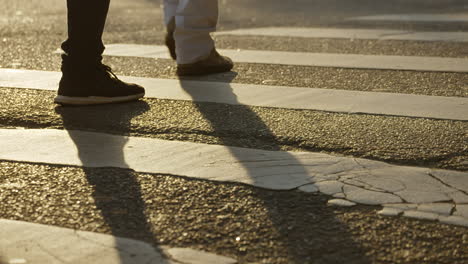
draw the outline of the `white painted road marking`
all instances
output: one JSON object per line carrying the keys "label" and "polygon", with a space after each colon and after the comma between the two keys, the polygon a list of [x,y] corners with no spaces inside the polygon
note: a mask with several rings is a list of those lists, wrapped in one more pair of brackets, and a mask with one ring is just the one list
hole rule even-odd
{"label": "white painted road marking", "polygon": [[456,13],[454,14],[392,14],[378,15],[366,16],[354,17],[347,20],[375,21],[390,21],[413,22],[457,22],[468,23],[468,13]]}
{"label": "white painted road marking", "polygon": [[[278,51],[248,50],[234,50],[218,49],[220,53],[231,58],[236,62],[289,65],[345,68],[366,69],[403,70],[425,71],[446,72],[468,72],[468,59],[458,58],[427,57],[417,56],[397,56],[375,55],[349,54],[319,53]],[[145,45],[137,44],[111,44],[106,46],[104,55],[111,56],[139,57],[169,59],[169,55],[166,47],[162,46]]]}
{"label": "white painted road marking", "polygon": [[[355,203],[373,205],[382,205],[388,207],[405,206],[407,210],[433,213],[438,220],[468,226],[468,212],[456,210],[452,213],[452,207],[468,202],[468,173],[434,169],[392,165],[382,162],[357,158],[337,157],[322,153],[302,152],[270,151],[186,142],[170,141],[147,138],[121,136],[90,132],[41,129],[22,130],[10,129],[0,129],[0,159],[3,160],[91,167],[107,167],[130,168],[138,172],[170,174],[208,180],[219,181],[237,182],[274,190],[287,190],[300,187],[304,190],[318,189],[322,193],[339,197]],[[316,188],[305,188],[309,184]]]}
{"label": "white painted road marking", "polygon": [[[96,263],[105,264],[128,263],[165,264],[175,264],[180,263],[195,264],[199,263],[212,264],[234,264],[238,262],[234,259],[188,248],[171,248],[164,246],[158,248],[161,253],[154,249],[152,245],[141,241],[108,235],[46,225],[9,220],[0,219],[0,256],[8,263]],[[171,259],[165,258],[163,254],[171,257]]]}
{"label": "white painted road marking", "polygon": [[370,29],[351,29],[329,28],[308,28],[286,27],[269,27],[265,28],[259,28],[241,29],[229,31],[216,32],[214,35],[256,36],[294,37],[309,38],[320,38],[343,39],[365,39],[388,40],[400,40],[423,41],[463,42],[468,42],[468,32],[416,32],[400,30]]}
{"label": "white painted road marking", "polygon": [[140,263],[163,264],[175,264],[175,262],[166,259],[150,245],[140,241],[112,236],[108,235],[52,226],[8,220],[0,220],[0,254],[2,260],[21,259],[26,261],[17,263],[104,263],[108,264],[115,263]]}
{"label": "white painted road marking", "polygon": [[[371,92],[325,89],[275,86],[212,82],[188,81],[182,81],[170,79],[160,79],[136,77],[122,77],[123,80],[141,84],[146,88],[146,97],[163,99],[184,100],[189,100],[197,102],[208,102],[281,108],[313,110],[348,113],[359,113],[416,117],[456,120],[468,120],[468,98],[418,95],[406,94]],[[57,72],[36,71],[30,70],[0,69],[0,86],[5,87],[56,90],[61,73]]]}

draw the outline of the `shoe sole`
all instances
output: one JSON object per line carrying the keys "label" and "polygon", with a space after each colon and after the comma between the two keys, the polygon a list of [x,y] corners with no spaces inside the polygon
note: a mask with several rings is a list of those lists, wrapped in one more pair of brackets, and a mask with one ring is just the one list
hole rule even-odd
{"label": "shoe sole", "polygon": [[54,100],[54,103],[65,105],[92,105],[105,104],[118,103],[132,101],[142,98],[146,94],[143,93],[139,94],[126,96],[114,97],[101,97],[97,96],[83,97],[73,97],[69,96],[57,95]]}
{"label": "shoe sole", "polygon": [[220,73],[232,71],[233,66],[228,65],[230,66],[220,67],[221,66],[207,67],[204,68],[200,67],[192,67],[184,69],[182,68],[177,68],[176,74],[179,76],[185,76],[206,75]]}

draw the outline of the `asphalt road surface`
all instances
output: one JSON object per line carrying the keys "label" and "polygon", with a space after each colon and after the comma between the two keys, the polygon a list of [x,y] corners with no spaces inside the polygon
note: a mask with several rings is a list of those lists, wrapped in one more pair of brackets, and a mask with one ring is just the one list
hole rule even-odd
{"label": "asphalt road surface", "polygon": [[[468,263],[468,230],[466,226],[442,224],[436,221],[377,215],[382,206],[358,205],[351,207],[337,207],[326,204],[330,196],[323,193],[307,193],[296,190],[278,191],[254,187],[247,184],[201,180],[175,175],[145,173],[123,168],[95,168],[0,160],[0,218],[38,223],[128,237],[148,242],[155,246],[188,247],[231,257],[242,263]],[[88,107],[61,107],[53,104],[54,91],[0,87],[0,129],[49,129],[90,131],[110,134],[278,151],[303,151],[383,161],[391,164],[466,172],[468,168],[468,125],[466,121],[352,113],[343,113],[147,98],[133,103]],[[220,0],[220,15],[218,31],[266,27],[370,29],[447,32],[468,32],[468,21],[378,21],[352,20],[356,17],[387,14],[463,14],[468,18],[468,2],[461,0],[228,0]],[[187,79],[232,83],[331,89],[466,98],[468,94],[468,74],[464,72],[431,72],[341,68],[245,63],[235,63],[234,72]],[[0,69],[60,71],[60,57],[55,52],[66,36],[66,8],[63,0],[0,0]],[[242,35],[216,35],[217,48],[234,49],[374,55],[422,56],[468,59],[468,42],[364,39],[348,39]],[[106,44],[115,43],[163,45],[164,30],[160,0],[112,0],[104,39]],[[174,61],[134,57],[105,57],[104,61],[120,75],[170,79],[176,79]],[[6,187],[8,183],[18,183],[20,187]]]}

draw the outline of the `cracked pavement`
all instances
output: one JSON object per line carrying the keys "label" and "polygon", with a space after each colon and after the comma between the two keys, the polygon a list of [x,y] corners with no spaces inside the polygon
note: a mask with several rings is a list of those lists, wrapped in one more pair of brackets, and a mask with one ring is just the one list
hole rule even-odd
{"label": "cracked pavement", "polygon": [[[392,165],[382,162],[363,159],[333,156],[324,154],[303,152],[266,151],[192,143],[187,143],[131,137],[125,137],[69,130],[68,132],[60,130],[23,130],[8,129],[0,131],[0,135],[4,140],[3,148],[0,152],[0,159],[4,160],[92,167],[107,167],[130,168],[138,172],[170,174],[208,180],[243,183],[272,190],[314,190],[338,198],[361,204],[387,206],[392,208],[396,206],[433,214],[433,220],[468,227],[468,214],[463,208],[468,206],[468,173],[444,170]],[[444,205],[451,209],[441,211],[436,209]],[[40,149],[40,154],[35,153],[34,149]],[[402,211],[404,217],[408,213]]]}

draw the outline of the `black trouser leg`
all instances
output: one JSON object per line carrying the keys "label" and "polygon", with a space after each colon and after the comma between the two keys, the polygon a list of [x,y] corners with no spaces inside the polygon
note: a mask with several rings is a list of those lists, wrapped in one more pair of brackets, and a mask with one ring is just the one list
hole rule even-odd
{"label": "black trouser leg", "polygon": [[96,62],[101,60],[104,47],[102,40],[102,36],[109,7],[110,0],[67,0],[68,16],[68,39],[62,44],[62,48],[68,56],[67,56],[70,61],[87,63],[92,61]]}

